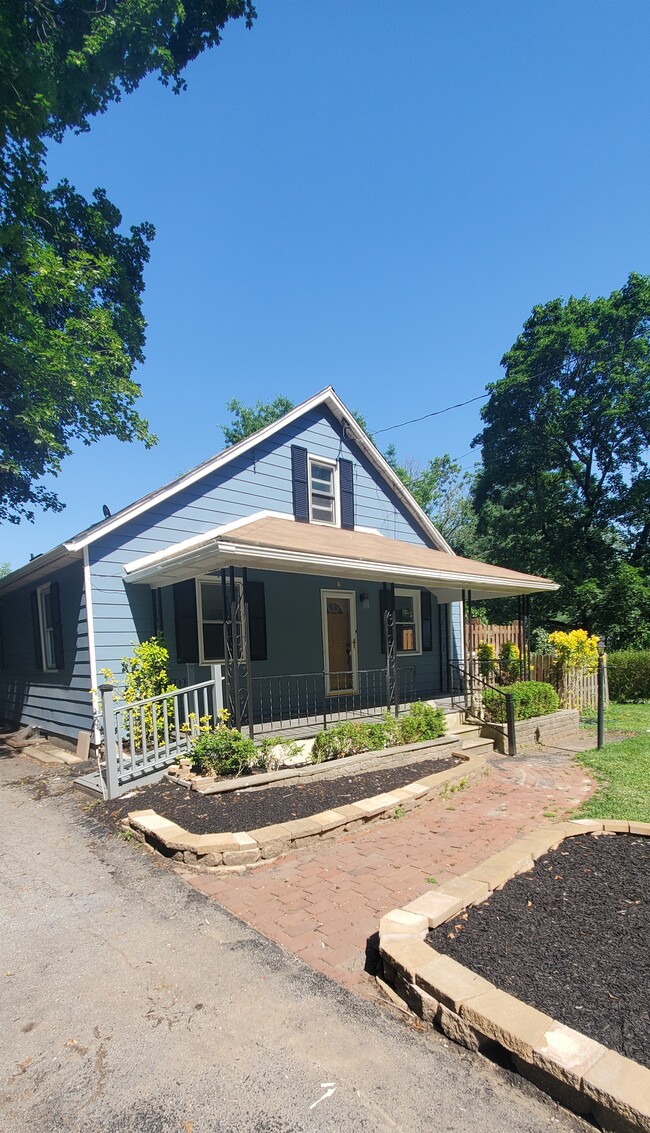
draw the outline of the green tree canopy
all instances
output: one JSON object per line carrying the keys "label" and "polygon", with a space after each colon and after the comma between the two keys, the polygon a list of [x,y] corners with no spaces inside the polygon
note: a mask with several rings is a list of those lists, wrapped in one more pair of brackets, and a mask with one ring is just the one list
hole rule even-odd
{"label": "green tree canopy", "polygon": [[25,0],[0,6],[0,521],[33,518],[34,506],[60,510],[63,504],[38,482],[46,474],[56,474],[74,439],[89,443],[105,435],[152,444],[156,440],[134,406],[142,391],[131,375],[143,356],[145,326],[141,306],[144,273],[154,229],[144,222],[122,233],[120,212],[99,188],[88,202],[65,180],[52,189],[46,182],[45,156],[47,139],[60,139],[67,128],[88,129],[90,117],[135,88],[146,75],[155,72],[178,92],[184,87],[183,67],[206,48],[218,43],[227,20],[244,16],[249,24],[255,14],[250,0],[106,0],[100,5],[83,5],[74,0]]}
{"label": "green tree canopy", "polygon": [[227,425],[220,425],[227,445],[229,446],[242,440],[266,425],[270,424],[294,408],[295,403],[280,394],[273,402],[263,403],[260,399],[252,406],[246,406],[235,398],[226,403],[226,408],[232,415],[232,421]]}
{"label": "green tree canopy", "polygon": [[497,563],[553,577],[563,587],[555,596],[535,600],[540,613],[602,633],[635,636],[624,610],[628,598],[642,608],[650,564],[650,278],[631,273],[624,287],[605,298],[556,299],[534,308],[519,337],[502,360],[506,376],[489,386],[490,398],[481,411],[485,427],[475,442],[483,445],[483,465],[473,494],[487,555]]}
{"label": "green tree canopy", "polygon": [[455,552],[470,557],[480,557],[480,550],[477,534],[477,518],[473,507],[471,491],[474,477],[472,473],[463,470],[460,464],[447,454],[434,457],[425,466],[408,459],[403,465],[397,458],[395,446],[391,444],[385,453],[387,461]]}
{"label": "green tree canopy", "polygon": [[[231,423],[220,425],[227,445],[232,445],[251,435],[258,430],[275,421],[295,407],[295,403],[281,394],[271,402],[263,403],[260,399],[253,406],[246,406],[235,398],[226,403],[226,408],[232,415]],[[361,413],[352,410],[352,415],[355,420],[369,436],[365,419]]]}

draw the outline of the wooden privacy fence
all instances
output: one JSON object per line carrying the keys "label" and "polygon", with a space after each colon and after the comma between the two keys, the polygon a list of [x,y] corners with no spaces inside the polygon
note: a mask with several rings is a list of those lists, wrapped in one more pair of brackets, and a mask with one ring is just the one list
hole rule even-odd
{"label": "wooden privacy fence", "polygon": [[502,645],[507,642],[519,643],[521,631],[520,623],[516,621],[508,625],[484,625],[477,619],[472,619],[471,626],[471,632],[473,648],[482,643],[492,644],[498,657]]}
{"label": "wooden privacy fence", "polygon": [[[579,710],[596,707],[598,698],[598,672],[588,673],[572,671],[566,671],[548,655],[530,654],[530,679],[550,683],[557,691],[562,708],[575,708]],[[605,707],[609,704],[607,665],[606,654],[603,659],[605,680]]]}

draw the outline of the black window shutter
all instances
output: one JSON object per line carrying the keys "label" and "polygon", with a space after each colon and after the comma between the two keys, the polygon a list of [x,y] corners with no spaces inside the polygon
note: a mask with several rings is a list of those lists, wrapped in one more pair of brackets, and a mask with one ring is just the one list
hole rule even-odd
{"label": "black window shutter", "polygon": [[162,595],[161,588],[154,588],[151,590],[152,602],[153,630],[155,636],[162,636],[164,633],[163,616]]}
{"label": "black window shutter", "polygon": [[260,581],[247,581],[247,591],[249,614],[250,642],[250,653],[251,661],[263,661],[267,659],[267,639],[265,605],[265,596],[264,583]]}
{"label": "black window shutter", "polygon": [[421,591],[421,614],[422,648],[423,651],[432,651],[433,647],[432,620],[432,610],[431,595],[428,590]]}
{"label": "black window shutter", "polygon": [[198,640],[198,627],[195,579],[191,579],[178,583],[173,586],[175,619],[176,649],[178,663],[198,663],[199,659]]}
{"label": "black window shutter", "polygon": [[294,518],[300,522],[309,522],[309,496],[308,473],[308,458],[307,449],[296,445],[291,445],[291,452],[293,508]]}
{"label": "black window shutter", "polygon": [[346,459],[339,459],[339,468],[340,497],[341,515],[341,527],[345,529],[354,529],[355,520],[354,507],[354,489],[353,462]]}
{"label": "black window shutter", "polygon": [[57,670],[62,670],[64,666],[63,641],[59,587],[58,583],[54,582],[50,584],[50,596],[52,616],[53,642],[55,662],[55,666]]}
{"label": "black window shutter", "polygon": [[41,640],[38,596],[38,592],[35,590],[31,592],[31,606],[33,635],[35,664],[37,669],[43,671],[43,661]]}

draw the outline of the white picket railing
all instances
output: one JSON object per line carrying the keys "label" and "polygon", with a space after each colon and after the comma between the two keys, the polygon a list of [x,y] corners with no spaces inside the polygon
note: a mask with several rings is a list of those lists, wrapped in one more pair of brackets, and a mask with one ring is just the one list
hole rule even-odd
{"label": "white picket railing", "polygon": [[222,666],[215,666],[210,680],[147,699],[128,703],[115,699],[115,687],[107,683],[101,686],[104,750],[103,772],[107,799],[115,798],[132,786],[134,782],[168,767],[179,757],[189,754],[191,742],[202,717],[209,717],[213,727],[223,706]]}

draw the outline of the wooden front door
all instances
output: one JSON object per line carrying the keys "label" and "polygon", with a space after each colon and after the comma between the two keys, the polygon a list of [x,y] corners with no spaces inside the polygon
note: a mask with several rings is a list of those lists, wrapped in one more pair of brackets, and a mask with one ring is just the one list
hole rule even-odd
{"label": "wooden front door", "polygon": [[322,598],[324,652],[327,695],[356,692],[357,680],[356,645],[355,593],[336,591],[322,591]]}

